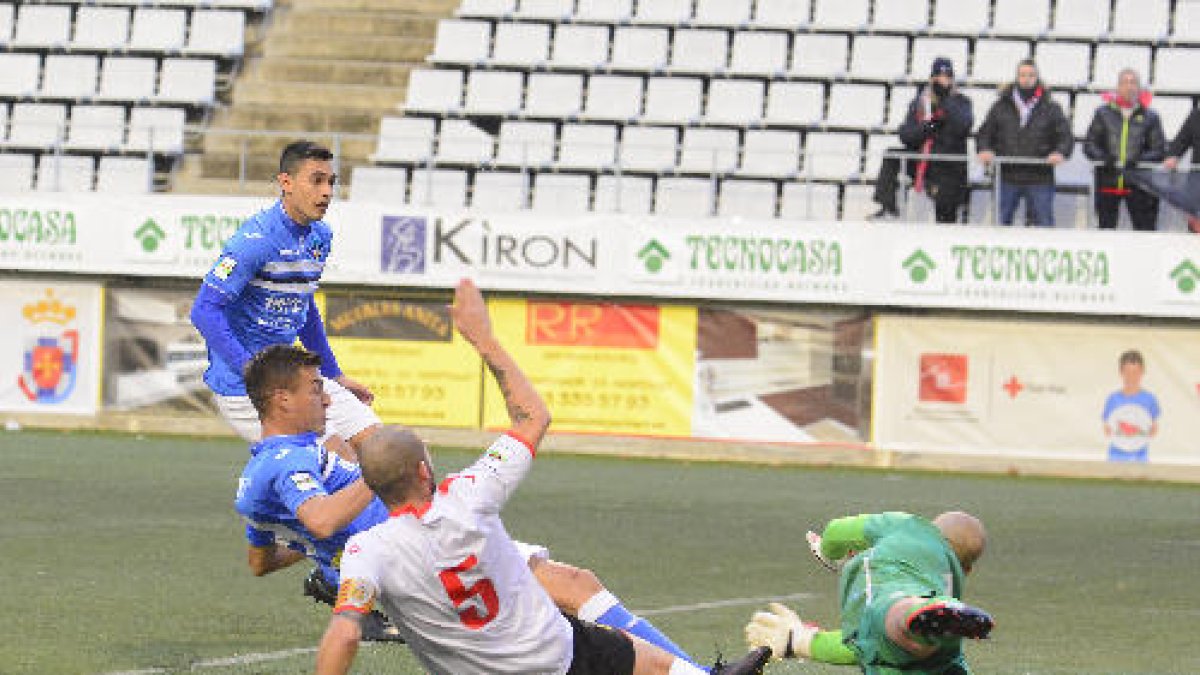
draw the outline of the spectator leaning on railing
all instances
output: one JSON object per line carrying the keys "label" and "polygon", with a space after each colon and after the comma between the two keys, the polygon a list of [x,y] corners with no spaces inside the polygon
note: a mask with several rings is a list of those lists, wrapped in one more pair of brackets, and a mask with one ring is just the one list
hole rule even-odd
{"label": "spectator leaning on railing", "polygon": [[[1194,164],[1200,149],[1200,109],[1193,109],[1168,147],[1166,152],[1167,156],[1163,163],[1163,168],[1170,171],[1176,170],[1180,159],[1188,150],[1192,151]],[[1192,232],[1200,233],[1200,218],[1190,213],[1187,217],[1189,226]]]}
{"label": "spectator leaning on railing", "polygon": [[1074,143],[1071,127],[1059,104],[1052,99],[1039,77],[1038,69],[1032,59],[1019,62],[1015,81],[1000,87],[998,99],[991,107],[977,134],[978,157],[987,166],[998,156],[1046,160],[1046,164],[1017,163],[1005,164],[1002,159],[996,173],[999,183],[999,217],[1002,225],[1011,225],[1019,203],[1024,198],[1028,224],[1049,227],[1055,224],[1053,204],[1055,191],[1053,167],[1063,162],[1071,153]]}
{"label": "spectator leaning on railing", "polygon": [[[971,101],[955,89],[953,65],[949,58],[939,57],[933,60],[929,82],[916,95],[899,130],[899,136],[905,151],[926,154],[949,155],[966,155],[967,141],[974,122]],[[906,164],[916,192],[925,192],[934,202],[937,223],[952,223],[958,221],[958,212],[967,195],[967,165],[963,159],[937,161],[910,159]],[[880,167],[874,198],[881,208],[869,220],[884,220],[898,217],[896,190],[901,160],[886,156]]]}
{"label": "spectator leaning on railing", "polygon": [[1120,202],[1125,201],[1134,229],[1144,231],[1156,230],[1159,198],[1127,181],[1126,172],[1135,170],[1140,162],[1159,162],[1165,159],[1165,138],[1159,115],[1149,107],[1151,94],[1141,89],[1139,76],[1134,70],[1126,68],[1119,73],[1117,91],[1104,93],[1104,101],[1096,110],[1085,140],[1084,151],[1090,160],[1103,163],[1095,171],[1095,203],[1100,229],[1115,229],[1118,223]]}

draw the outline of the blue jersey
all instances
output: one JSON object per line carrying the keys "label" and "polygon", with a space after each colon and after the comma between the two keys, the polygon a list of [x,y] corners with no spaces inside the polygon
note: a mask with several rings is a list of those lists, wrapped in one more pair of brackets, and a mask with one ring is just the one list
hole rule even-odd
{"label": "blue jersey", "polygon": [[1130,396],[1119,390],[1113,392],[1106,400],[1102,416],[1103,420],[1109,427],[1111,432],[1108,456],[1110,461],[1147,461],[1152,428],[1161,413],[1156,396],[1143,389]]}
{"label": "blue jersey", "polygon": [[317,563],[331,583],[338,584],[341,550],[351,536],[388,519],[388,510],[377,497],[343,530],[326,539],[317,540],[296,517],[296,510],[308,499],[333,493],[348,486],[362,476],[359,467],[327,452],[314,432],[291,436],[275,436],[250,446],[251,457],[240,478],[234,507],[246,523],[246,538],[252,546],[268,546],[279,541],[301,551]]}
{"label": "blue jersey", "polygon": [[[331,249],[332,231],[324,221],[315,221],[307,225],[299,225],[286,214],[281,201],[247,220],[228,241],[220,257],[204,279],[204,284],[220,293],[230,301],[225,311],[225,317],[236,341],[251,355],[272,344],[293,344],[307,320],[312,300]],[[237,364],[230,365],[210,346],[208,350],[210,365],[204,376],[205,381],[215,393],[227,396],[245,396],[245,386]]]}

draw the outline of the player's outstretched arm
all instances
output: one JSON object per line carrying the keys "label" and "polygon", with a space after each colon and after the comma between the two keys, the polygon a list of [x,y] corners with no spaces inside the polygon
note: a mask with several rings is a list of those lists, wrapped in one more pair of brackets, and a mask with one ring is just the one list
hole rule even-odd
{"label": "player's outstretched arm", "polygon": [[542,398],[511,356],[498,341],[493,333],[487,307],[480,291],[470,279],[462,279],[456,289],[451,314],[458,331],[477,351],[496,379],[506,404],[514,433],[534,448],[538,445],[550,423],[550,413]]}
{"label": "player's outstretched arm", "polygon": [[315,496],[306,500],[296,508],[295,515],[316,539],[324,539],[339,533],[362,512],[374,498],[374,494],[360,478],[346,487],[331,494]]}
{"label": "player's outstretched arm", "polygon": [[356,655],[361,635],[360,618],[355,614],[335,614],[331,618],[326,631],[321,640],[317,656],[316,669],[317,675],[342,675],[348,673]]}
{"label": "player's outstretched arm", "polygon": [[817,624],[803,621],[793,610],[779,603],[770,603],[767,611],[756,612],[745,628],[745,635],[750,648],[766,646],[771,648],[773,659],[809,659],[814,661],[838,665],[857,665],[857,655],[843,643],[841,631],[824,631]]}

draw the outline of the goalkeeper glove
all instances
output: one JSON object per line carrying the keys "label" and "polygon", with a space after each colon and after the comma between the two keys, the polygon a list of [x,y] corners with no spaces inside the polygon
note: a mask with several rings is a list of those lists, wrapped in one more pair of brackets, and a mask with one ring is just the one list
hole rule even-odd
{"label": "goalkeeper glove", "polygon": [[853,551],[848,552],[846,556],[838,560],[830,560],[821,551],[822,536],[812,531],[807,531],[806,537],[810,550],[818,562],[823,566],[833,572],[839,572],[841,568],[848,560],[854,556],[855,552]]}
{"label": "goalkeeper glove", "polygon": [[767,611],[756,612],[745,627],[745,635],[751,649],[765,646],[771,648],[774,659],[791,658],[809,658],[812,639],[821,629],[816,624],[803,622],[795,612],[780,603],[770,603]]}

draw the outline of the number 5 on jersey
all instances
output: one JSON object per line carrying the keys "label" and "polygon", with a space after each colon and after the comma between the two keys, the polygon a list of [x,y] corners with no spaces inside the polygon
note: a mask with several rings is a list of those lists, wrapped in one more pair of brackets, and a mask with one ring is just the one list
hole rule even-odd
{"label": "number 5 on jersey", "polygon": [[[461,622],[469,629],[476,630],[483,628],[495,618],[499,609],[499,599],[491,580],[483,577],[467,588],[459,574],[468,572],[479,564],[476,555],[470,555],[455,567],[439,572],[439,578],[455,607],[459,609],[458,614]],[[474,605],[465,608],[461,607],[473,597],[477,597],[483,602],[484,612],[480,611],[479,607]]]}

